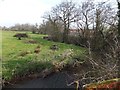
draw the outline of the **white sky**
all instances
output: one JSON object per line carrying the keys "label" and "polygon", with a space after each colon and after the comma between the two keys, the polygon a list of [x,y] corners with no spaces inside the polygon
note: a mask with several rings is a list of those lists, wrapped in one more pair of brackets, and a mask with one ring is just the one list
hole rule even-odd
{"label": "white sky", "polygon": [[[42,20],[41,16],[45,15],[44,14],[44,12],[52,10],[51,9],[51,7],[54,7],[57,3],[58,5],[61,1],[65,1],[63,0],[0,0],[0,26],[10,26],[15,24],[18,23],[22,24],[23,23],[28,23],[33,24],[38,23],[38,24],[42,22]],[[116,0],[110,0],[113,4],[114,6],[116,2]],[[94,0],[97,1],[108,1],[106,0]],[[79,1],[79,2],[83,0],[72,0],[75,1]]]}

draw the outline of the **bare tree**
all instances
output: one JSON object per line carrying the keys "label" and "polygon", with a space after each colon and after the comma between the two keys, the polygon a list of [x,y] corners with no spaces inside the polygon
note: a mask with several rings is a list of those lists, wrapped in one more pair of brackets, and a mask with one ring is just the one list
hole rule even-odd
{"label": "bare tree", "polygon": [[52,16],[51,14],[52,18],[56,18],[53,20],[57,19],[55,20],[62,22],[63,24],[63,42],[67,42],[68,38],[69,31],[71,23],[74,22],[75,22],[76,19],[79,15],[77,9],[76,4],[71,1],[70,2],[66,1],[61,3],[60,4],[53,8],[51,12],[52,12]]}
{"label": "bare tree", "polygon": [[[86,55],[86,60],[82,63],[80,64],[83,69],[80,68],[80,73],[75,73],[75,77],[76,77],[72,83],[68,84],[68,86],[74,84],[74,82],[77,86],[75,87],[78,88],[78,84],[79,86],[81,82],[82,87],[84,87],[91,83],[101,82],[102,81],[111,79],[118,78],[120,77],[119,74],[120,66],[119,68],[120,62],[120,43],[116,35],[113,34],[113,37],[115,38],[109,39],[110,38],[105,38],[108,42],[109,40],[109,48],[108,47],[109,51],[107,52],[103,52],[103,54],[101,55],[99,55],[92,51],[91,46],[91,44],[88,40],[88,47],[89,45],[88,52],[89,52],[87,56]],[[81,62],[76,62],[77,64]],[[111,41],[112,39],[112,42],[110,42]],[[85,66],[87,65],[88,67]]]}
{"label": "bare tree", "polygon": [[[87,19],[82,20],[81,18],[77,18],[80,19],[75,23],[77,23],[77,27],[82,37],[83,34],[84,36],[85,30],[86,29],[90,30],[89,29],[89,25],[90,27],[93,23],[95,29],[93,29],[95,33],[95,36],[90,39],[92,39],[96,42],[92,42],[89,40],[87,41],[88,45],[88,56],[85,57],[87,58],[85,61],[82,66],[86,68],[86,69],[80,71],[83,72],[79,74],[77,73],[76,75],[77,79],[70,84],[68,85],[70,85],[77,82],[77,83],[81,83],[81,82],[85,85],[86,85],[93,82],[99,82],[105,80],[116,78],[119,78],[120,74],[119,72],[120,68],[120,42],[118,37],[117,39],[117,35],[116,30],[117,30],[116,26],[117,20],[116,13],[111,7],[108,3],[107,5],[106,2],[102,2],[98,4],[97,4],[95,8],[93,8],[93,13],[92,10],[89,15],[91,14],[91,12],[92,12],[95,18],[93,18],[89,20],[90,17],[87,16]],[[95,48],[99,49],[98,52],[93,52],[93,48]],[[113,25],[115,29],[111,32],[109,28],[112,27]],[[90,67],[88,67],[84,66],[84,64],[88,66]],[[90,26],[89,23],[92,23]],[[86,16],[86,13],[85,15],[82,16]],[[86,20],[88,21],[86,22],[85,22]],[[92,37],[94,35],[93,33]],[[84,9],[83,11],[85,11]],[[82,35],[81,33],[82,31]],[[108,28],[105,28],[106,27]]]}
{"label": "bare tree", "polygon": [[[95,21],[95,29],[93,35],[92,41],[91,44],[92,42],[92,47],[90,48],[93,48],[95,50],[99,50],[103,48],[104,50],[105,48],[105,47],[107,44],[105,40],[106,40],[105,37],[105,35],[103,35],[109,33],[109,31],[108,31],[111,26],[114,26],[115,29],[115,24],[116,20],[115,19],[116,13],[109,3],[105,2],[101,2],[97,4],[95,10],[95,18],[96,16]],[[110,23],[111,21],[111,25]],[[113,23],[114,21],[114,25]]]}
{"label": "bare tree", "polygon": [[93,18],[94,20],[94,5],[93,1],[91,1],[87,0],[87,1],[82,3],[81,8],[82,17],[80,18],[82,18],[82,22],[84,22],[84,28],[85,30],[89,30],[89,25],[93,24],[92,23]]}
{"label": "bare tree", "polygon": [[95,8],[94,6],[96,5],[92,2],[94,1],[90,1],[88,0],[86,1],[81,3],[81,5],[79,5],[79,17],[77,17],[77,19],[75,23],[78,31],[78,35],[80,40],[80,45],[82,46],[86,46],[87,41],[86,43],[87,39],[91,38],[90,37],[91,29],[95,30],[94,29],[94,25],[95,21],[94,23],[95,17],[95,13],[94,15],[95,11],[94,7]]}
{"label": "bare tree", "polygon": [[11,30],[22,31],[32,31],[34,29],[35,31],[35,26],[27,23],[25,24],[15,24],[15,25],[10,27]]}
{"label": "bare tree", "polygon": [[41,34],[48,34],[49,36],[49,31],[51,30],[50,23],[49,21],[44,21],[43,19],[43,22],[39,27],[38,33]]}
{"label": "bare tree", "polygon": [[63,26],[62,22],[52,15],[50,14],[52,13],[44,13],[46,14],[42,17],[46,19],[43,23],[44,24],[41,24],[40,30],[44,32],[46,32],[46,34],[48,34],[51,38],[53,41],[57,41],[61,42],[62,40],[61,41],[62,37],[62,33],[61,33],[63,28],[62,24]]}
{"label": "bare tree", "polygon": [[120,1],[118,0],[117,0],[118,8],[118,33],[120,37]]}

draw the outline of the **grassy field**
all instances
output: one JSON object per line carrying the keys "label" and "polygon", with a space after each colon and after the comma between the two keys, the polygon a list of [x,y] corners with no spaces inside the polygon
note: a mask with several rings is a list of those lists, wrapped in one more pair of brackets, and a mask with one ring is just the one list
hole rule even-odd
{"label": "grassy field", "polygon": [[[44,69],[53,67],[53,62],[59,62],[64,61],[64,63],[72,62],[74,59],[72,58],[76,57],[81,58],[81,61],[84,57],[84,54],[86,50],[85,49],[78,46],[73,45],[49,41],[42,39],[43,35],[44,36],[46,35],[32,34],[29,32],[26,33],[29,35],[29,38],[25,38],[21,40],[19,40],[12,36],[19,32],[13,31],[2,31],[2,76],[4,79],[5,80],[9,80],[14,77],[17,76],[21,76],[21,77],[28,74],[32,73],[39,72]],[[59,49],[55,51],[51,50],[50,47],[50,46],[54,44],[58,45]],[[40,46],[40,53],[37,54],[33,52],[38,45]],[[30,43],[26,43],[31,40],[37,41],[36,42],[35,44]]]}

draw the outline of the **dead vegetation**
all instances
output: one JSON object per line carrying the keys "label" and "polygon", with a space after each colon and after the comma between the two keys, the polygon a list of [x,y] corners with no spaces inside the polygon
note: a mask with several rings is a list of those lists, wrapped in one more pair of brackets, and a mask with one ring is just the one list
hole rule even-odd
{"label": "dead vegetation", "polygon": [[35,48],[34,53],[39,54],[40,52],[40,48],[41,50],[40,45],[39,45]]}
{"label": "dead vegetation", "polygon": [[20,40],[22,39],[20,38],[28,38],[28,35],[25,33],[18,33],[16,34],[12,37],[17,37],[19,41]]}
{"label": "dead vegetation", "polygon": [[20,52],[20,55],[18,55],[23,57],[27,55],[27,54],[31,54],[31,51],[24,51]]}
{"label": "dead vegetation", "polygon": [[30,44],[37,44],[37,41],[33,40],[26,40],[25,43]]}

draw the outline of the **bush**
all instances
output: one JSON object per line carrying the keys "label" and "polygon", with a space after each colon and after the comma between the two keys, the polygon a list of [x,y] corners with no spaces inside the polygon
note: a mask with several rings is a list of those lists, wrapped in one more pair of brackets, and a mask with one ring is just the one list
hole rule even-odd
{"label": "bush", "polygon": [[49,36],[44,36],[43,39],[47,40],[51,40],[51,37]]}
{"label": "bush", "polygon": [[79,38],[75,36],[69,36],[68,39],[67,43],[66,41],[65,43],[77,45],[79,45]]}
{"label": "bush", "polygon": [[[68,40],[63,43],[71,44],[78,45],[78,46],[87,47],[87,40],[89,39],[85,38],[82,37],[69,35],[68,38]],[[63,37],[62,33],[59,33],[59,35],[55,35],[47,36],[43,37],[43,39],[56,42],[63,42]]]}
{"label": "bush", "polygon": [[55,45],[55,44],[49,47],[51,48],[49,49],[54,50],[58,50],[59,49],[58,45]]}
{"label": "bush", "polygon": [[17,37],[20,41],[21,39],[22,38],[28,38],[28,35],[25,33],[18,33],[16,34],[12,37]]}

